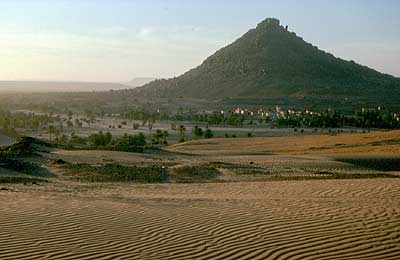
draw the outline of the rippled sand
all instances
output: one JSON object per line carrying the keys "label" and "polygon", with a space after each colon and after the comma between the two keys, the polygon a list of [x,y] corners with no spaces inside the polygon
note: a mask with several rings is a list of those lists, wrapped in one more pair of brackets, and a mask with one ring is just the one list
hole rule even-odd
{"label": "rippled sand", "polygon": [[20,192],[0,191],[0,259],[198,259],[400,259],[400,180],[393,179],[328,180],[196,184],[168,184],[146,185],[114,184],[84,185],[77,187],[47,185],[27,187],[22,185],[15,188]]}

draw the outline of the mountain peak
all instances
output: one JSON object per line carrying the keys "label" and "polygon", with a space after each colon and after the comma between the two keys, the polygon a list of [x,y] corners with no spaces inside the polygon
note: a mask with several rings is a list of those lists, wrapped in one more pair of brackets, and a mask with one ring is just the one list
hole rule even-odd
{"label": "mountain peak", "polygon": [[257,25],[257,29],[259,29],[271,27],[279,27],[280,25],[280,20],[275,18],[268,18],[264,20]]}
{"label": "mountain peak", "polygon": [[279,19],[273,18],[268,18],[258,24],[257,27],[258,29],[258,27],[273,26],[279,26],[281,25],[281,21],[280,23]]}
{"label": "mountain peak", "polygon": [[141,93],[147,96],[184,97],[207,99],[211,100],[231,98],[248,99],[279,99],[283,97],[315,97],[328,96],[339,100],[344,97],[363,97],[367,100],[372,102],[376,96],[393,96],[394,91],[396,96],[400,96],[400,80],[388,75],[383,74],[355,63],[343,60],[321,50],[292,33],[288,32],[287,27],[280,26],[280,20],[273,18],[267,18],[237,40],[210,56],[199,66],[178,77],[172,79],[152,82],[137,90],[139,95]]}

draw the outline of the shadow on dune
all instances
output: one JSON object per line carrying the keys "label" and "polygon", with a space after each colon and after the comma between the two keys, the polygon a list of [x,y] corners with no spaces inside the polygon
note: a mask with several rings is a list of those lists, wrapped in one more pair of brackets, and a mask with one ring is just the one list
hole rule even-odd
{"label": "shadow on dune", "polygon": [[400,171],[400,157],[355,157],[353,158],[338,158],[335,160],[342,162],[351,164],[358,167],[366,168],[374,170],[383,171]]}

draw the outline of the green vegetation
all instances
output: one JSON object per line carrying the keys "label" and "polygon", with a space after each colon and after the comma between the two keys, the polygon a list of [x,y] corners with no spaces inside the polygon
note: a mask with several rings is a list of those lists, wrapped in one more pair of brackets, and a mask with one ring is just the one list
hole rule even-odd
{"label": "green vegetation", "polygon": [[325,107],[333,105],[333,99],[346,104],[346,97],[362,97],[365,104],[370,104],[378,99],[387,100],[394,104],[400,98],[400,80],[396,78],[376,71],[351,61],[345,61],[325,52],[306,42],[294,33],[288,31],[277,23],[271,23],[271,18],[259,24],[256,29],[251,30],[230,45],[218,51],[207,59],[199,66],[179,77],[167,80],[156,80],[142,87],[132,90],[132,95],[151,97],[160,97],[175,98],[180,97],[204,99],[210,100],[233,99],[235,104],[245,104],[239,100],[252,99],[258,99],[258,104],[263,104],[266,97],[276,100],[275,104],[283,97],[294,98],[299,103],[311,105],[306,97],[310,97],[322,103]]}
{"label": "green vegetation", "polygon": [[203,122],[212,125],[225,125],[239,127],[243,126],[247,116],[242,115],[232,112],[227,115],[222,114],[218,112],[208,113],[197,113],[193,112],[187,113],[178,112],[177,114],[170,117],[170,120],[179,121],[199,122]]}
{"label": "green vegetation", "polygon": [[[275,172],[271,169],[267,169],[262,167],[254,166],[254,164],[246,165],[229,163],[221,162],[211,162],[209,165],[210,167],[218,169],[227,169],[239,175],[250,176],[262,176],[264,180],[272,181],[295,180],[304,180],[327,179],[359,179],[382,178],[400,178],[400,176],[390,174],[380,173],[370,172],[372,173],[345,173],[325,171],[319,171],[307,170],[309,173],[309,175],[283,175],[279,172]],[[373,169],[377,170],[384,170],[381,168],[377,169],[379,168],[373,164],[376,168]],[[396,162],[398,167],[400,161],[399,158]],[[339,161],[347,162],[347,160],[341,160]],[[385,162],[390,164],[390,161]]]}
{"label": "green vegetation", "polygon": [[271,173],[269,170],[259,167],[252,165],[254,164],[249,165],[235,164],[231,163],[219,162],[211,162],[209,165],[218,169],[227,169],[231,170],[237,174],[240,175],[267,175]]}
{"label": "green vegetation", "polygon": [[66,171],[65,177],[66,176],[70,177],[75,180],[87,182],[127,182],[150,183],[157,183],[166,182],[168,179],[168,174],[167,170],[159,166],[139,167],[131,167],[119,164],[120,163],[111,163],[113,164],[99,165],[95,166],[87,164],[66,164],[62,166]]}
{"label": "green vegetation", "polygon": [[214,135],[211,129],[207,128],[205,132],[204,133],[204,137],[207,139],[213,138]]}
{"label": "green vegetation", "polygon": [[390,112],[384,109],[378,108],[380,109],[362,109],[361,111],[357,111],[352,115],[344,115],[334,111],[329,111],[314,113],[301,112],[291,113],[284,113],[284,115],[274,120],[269,120],[274,123],[275,123],[279,126],[300,127],[323,128],[353,127],[362,128],[372,128],[395,129],[400,129],[400,121],[397,113]]}
{"label": "green vegetation", "polygon": [[179,128],[178,133],[179,131],[179,142],[184,142],[186,138],[185,136],[186,134],[186,129],[184,125],[180,125]]}
{"label": "green vegetation", "polygon": [[203,137],[204,133],[202,129],[203,128],[201,128],[197,126],[196,125],[193,129],[193,133],[192,133],[195,139]]}
{"label": "green vegetation", "polygon": [[30,137],[21,137],[16,143],[10,146],[2,147],[0,149],[0,160],[5,158],[16,157],[27,156],[31,156],[37,154],[34,152],[39,151],[46,151],[50,148],[54,146],[52,145],[37,139]]}
{"label": "green vegetation", "polygon": [[155,144],[162,144],[167,145],[168,143],[167,138],[169,135],[168,131],[163,131],[158,129],[154,135],[153,133],[152,139],[152,143]]}
{"label": "green vegetation", "polygon": [[103,133],[102,131],[98,132],[100,133],[92,134],[87,138],[89,143],[93,145],[94,146],[99,147],[103,146],[104,147],[110,144],[112,140],[112,136],[111,133],[107,132],[108,133]]}
{"label": "green vegetation", "polygon": [[[0,151],[0,169],[5,169],[7,173],[9,171],[17,173],[29,175],[34,177],[5,176],[0,176],[0,182],[7,183],[32,182],[46,181],[45,179],[33,178],[36,177],[52,177],[53,175],[39,165],[38,163],[34,162],[33,158],[41,158],[37,153],[39,151],[47,151],[51,146],[39,140],[33,138],[27,137],[23,137],[16,143],[10,146],[1,148]],[[26,158],[30,158],[26,160]]]}
{"label": "green vegetation", "polygon": [[206,139],[214,138],[213,137],[214,135],[211,129],[207,126],[205,131],[203,131],[203,129],[197,126],[194,126],[193,131],[192,129],[192,134],[194,139],[198,139],[204,137]]}
{"label": "green vegetation", "polygon": [[117,163],[113,163],[102,165],[76,164],[65,164],[61,166],[66,172],[65,176],[79,181],[88,182],[127,182],[150,183],[161,183],[169,181],[181,183],[206,182],[215,180],[220,174],[218,170],[212,167],[206,166],[201,166],[185,167],[169,169],[159,166],[150,166],[142,167],[128,166]]}
{"label": "green vegetation", "polygon": [[[168,116],[166,114],[162,114],[158,112],[152,112],[139,108],[135,108],[131,109],[127,110],[129,111],[125,111],[120,115],[124,118],[126,118],[130,120],[137,120],[145,122],[154,123],[157,119],[158,120],[168,119]],[[145,125],[145,123],[144,124],[141,125]]]}
{"label": "green vegetation", "polygon": [[[76,145],[80,145],[80,148],[91,149],[99,149],[119,151],[128,152],[144,152],[146,145],[146,137],[141,133],[134,135],[124,134],[123,136],[114,138],[109,132],[104,133],[100,130],[98,133],[92,134],[87,137],[88,138],[77,136],[74,132],[71,136],[69,143],[66,138],[64,144],[73,146]],[[166,136],[164,140],[166,143]]]}
{"label": "green vegetation", "polygon": [[[260,113],[249,111],[239,114],[233,111],[223,114],[216,111],[212,113],[183,113],[175,115],[172,119],[178,121],[202,122],[211,125],[231,126],[240,127],[246,125],[251,126],[255,125],[264,126],[289,127],[295,127],[295,132],[302,132],[296,127],[319,128],[338,128],[345,127],[368,128],[395,129],[400,129],[400,113],[389,111],[382,107],[377,108],[363,109],[349,113],[341,113],[333,110],[329,110],[320,112],[287,110],[282,110],[276,111],[270,110]],[[204,134],[200,127],[194,128],[194,136],[200,137]]]}
{"label": "green vegetation", "polygon": [[136,135],[131,135],[125,134],[121,137],[115,139],[111,141],[111,146],[113,150],[129,152],[143,152],[145,148],[146,144],[146,140],[145,136],[141,133],[140,133]]}
{"label": "green vegetation", "polygon": [[38,115],[34,113],[21,113],[23,112],[16,113],[12,113],[6,110],[0,110],[0,129],[9,134],[13,136],[18,135],[15,129],[20,128],[38,130],[43,127],[47,127],[47,125],[55,122],[57,118],[47,115]]}

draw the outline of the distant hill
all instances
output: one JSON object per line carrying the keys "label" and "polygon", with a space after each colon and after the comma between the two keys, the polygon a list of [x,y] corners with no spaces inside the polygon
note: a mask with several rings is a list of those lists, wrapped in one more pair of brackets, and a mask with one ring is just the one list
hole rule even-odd
{"label": "distant hill", "polygon": [[0,92],[57,92],[80,92],[103,91],[125,89],[129,88],[129,86],[117,83],[91,82],[72,82],[32,81],[0,81]]}
{"label": "distant hill", "polygon": [[266,99],[273,99],[290,98],[301,99],[311,97],[329,102],[330,99],[361,98],[368,104],[369,101],[392,99],[397,104],[400,96],[400,79],[379,72],[351,61],[343,60],[321,50],[281,26],[278,19],[268,18],[246,33],[236,41],[207,58],[201,65],[176,78],[165,80],[157,80],[134,90],[135,94],[151,97],[177,97],[198,98],[210,100],[235,100],[239,103],[245,99],[254,99],[261,104]]}
{"label": "distant hill", "polygon": [[139,78],[135,78],[130,81],[124,84],[132,87],[140,87],[153,81],[157,79],[156,78],[148,77],[137,77]]}

